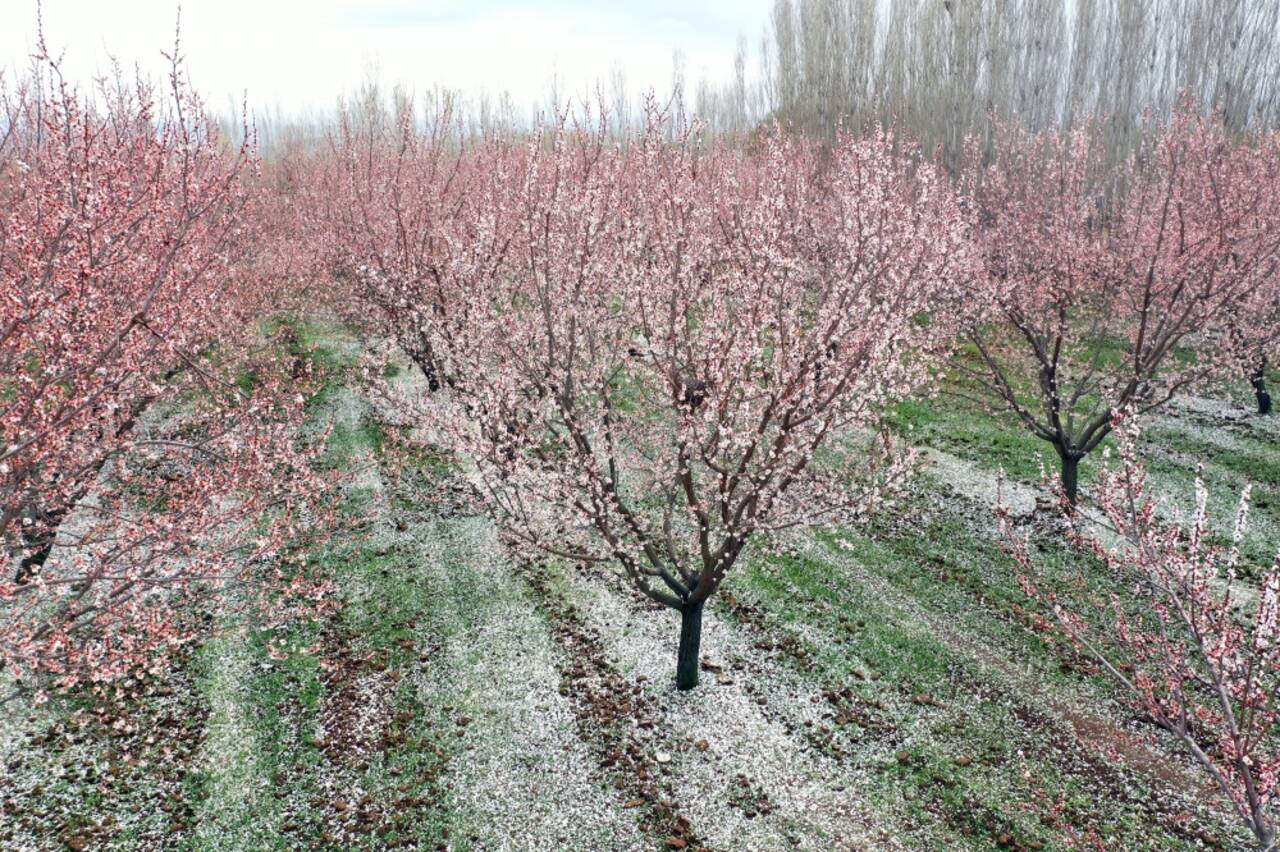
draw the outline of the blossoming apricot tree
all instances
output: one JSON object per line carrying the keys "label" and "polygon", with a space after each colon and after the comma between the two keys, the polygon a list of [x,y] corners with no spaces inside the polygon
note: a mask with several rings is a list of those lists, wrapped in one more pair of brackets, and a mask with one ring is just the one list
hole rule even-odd
{"label": "blossoming apricot tree", "polygon": [[968,195],[996,311],[994,321],[973,329],[969,336],[976,351],[972,387],[983,402],[1011,412],[1026,429],[1051,444],[1059,456],[1064,494],[1073,504],[1077,498],[1078,463],[1110,433],[1113,404],[1152,410],[1205,377],[1228,368],[1232,374],[1280,335],[1280,327],[1252,323],[1248,352],[1237,351],[1244,337],[1231,333],[1231,324],[1273,283],[1280,269],[1280,148],[1273,136],[1254,145],[1236,143],[1214,120],[1183,111],[1163,130],[1149,150],[1113,170],[1096,170],[1093,126],[1033,135],[1013,128],[1005,133],[992,166],[970,170]]}
{"label": "blossoming apricot tree", "polygon": [[1242,368],[1254,392],[1258,414],[1271,414],[1273,407],[1272,397],[1266,382],[1268,368],[1277,362],[1276,353],[1280,345],[1280,334],[1276,330],[1280,325],[1280,275],[1272,277],[1266,286],[1262,287],[1242,307],[1231,330],[1237,336],[1234,341],[1236,349],[1243,361]]}
{"label": "blossoming apricot tree", "polygon": [[0,531],[9,565],[0,583],[0,667],[30,683],[52,675],[63,687],[85,680],[108,680],[152,665],[197,628],[200,608],[183,604],[209,597],[250,570],[275,570],[285,536],[320,486],[292,441],[301,410],[300,389],[270,363],[252,357],[248,324],[266,300],[244,260],[254,254],[254,220],[245,214],[253,150],[226,147],[184,79],[176,52],[167,95],[143,82],[104,84],[93,99],[63,82],[57,62],[42,54],[25,84],[4,91],[0,175]]}
{"label": "blossoming apricot tree", "polygon": [[1226,796],[1264,850],[1274,848],[1276,833],[1274,808],[1280,788],[1280,741],[1277,737],[1280,693],[1280,556],[1262,575],[1260,594],[1241,581],[1240,548],[1247,522],[1248,490],[1241,497],[1231,545],[1217,545],[1208,516],[1206,488],[1197,479],[1195,510],[1188,523],[1161,520],[1158,503],[1148,489],[1146,472],[1135,451],[1138,430],[1131,412],[1116,420],[1120,465],[1100,471],[1094,487],[1095,501],[1118,536],[1110,547],[1097,536],[1074,525],[1071,537],[1101,562],[1106,585],[1098,585],[1098,576],[1050,576],[1039,570],[1027,539],[1014,532],[1007,514],[1002,516],[1006,543],[1022,569],[1020,581],[1030,595],[1041,601],[1053,623],[1082,651],[1092,656],[1143,713],[1184,747]]}
{"label": "blossoming apricot tree", "polygon": [[[897,154],[887,134],[845,139],[826,161],[810,143],[773,133],[751,153],[710,146],[687,127],[671,135],[655,108],[646,131],[620,145],[609,142],[601,128],[561,123],[521,146],[490,139],[470,154],[456,211],[437,224],[431,276],[446,309],[419,311],[402,345],[411,353],[425,330],[447,391],[428,406],[433,433],[476,462],[478,482],[509,543],[521,553],[618,566],[641,592],[683,616],[675,682],[681,690],[696,686],[703,607],[752,540],[799,525],[832,522],[875,507],[906,464],[874,426],[883,407],[915,388],[947,341],[945,310],[969,271],[965,227],[947,183],[926,164]],[[371,271],[367,287],[385,280]]]}
{"label": "blossoming apricot tree", "polygon": [[447,226],[459,213],[466,168],[473,172],[482,156],[462,157],[463,140],[447,103],[426,114],[426,128],[418,126],[412,104],[402,102],[396,115],[390,115],[368,92],[369,98],[343,109],[316,177],[323,190],[315,206],[323,211],[322,254],[334,279],[352,291],[351,297],[332,300],[351,325],[393,339],[422,371],[433,391],[439,388],[439,369],[430,332],[432,316],[439,318],[446,311],[443,259],[446,255]]}

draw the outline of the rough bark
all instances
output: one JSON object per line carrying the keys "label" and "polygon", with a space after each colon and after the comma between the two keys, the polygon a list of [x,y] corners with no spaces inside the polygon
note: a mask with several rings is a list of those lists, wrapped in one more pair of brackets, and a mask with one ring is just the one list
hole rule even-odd
{"label": "rough bark", "polygon": [[1272,401],[1265,382],[1266,361],[1264,360],[1250,376],[1250,381],[1255,393],[1258,407],[1258,413],[1263,415],[1270,414],[1272,410]]}
{"label": "rough bark", "polygon": [[1073,452],[1060,450],[1061,466],[1061,481],[1064,493],[1070,505],[1075,506],[1078,501],[1078,469],[1081,456]]}
{"label": "rough bark", "polygon": [[698,682],[700,642],[704,601],[685,605],[681,610],[681,630],[677,663],[676,685],[678,690],[686,690],[694,688]]}

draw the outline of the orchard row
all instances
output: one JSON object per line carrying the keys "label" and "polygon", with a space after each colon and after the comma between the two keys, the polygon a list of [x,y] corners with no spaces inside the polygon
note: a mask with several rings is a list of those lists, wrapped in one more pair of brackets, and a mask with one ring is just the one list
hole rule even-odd
{"label": "orchard row", "polygon": [[[453,453],[516,558],[594,563],[623,572],[645,596],[682,613],[675,685],[697,686],[702,609],[746,551],[887,510],[910,476],[913,450],[881,427],[893,405],[958,373],[981,403],[1045,441],[1058,457],[1066,539],[1097,555],[1098,573],[1064,590],[1041,582],[1033,549],[1005,517],[1008,548],[1047,613],[1202,764],[1264,846],[1272,841],[1280,755],[1276,741],[1278,564],[1243,615],[1233,593],[1239,549],[1215,546],[1202,503],[1187,529],[1158,516],[1135,446],[1141,416],[1208,380],[1252,381],[1260,411],[1269,409],[1265,372],[1280,333],[1280,136],[1232,137],[1216,119],[1184,108],[1120,163],[1102,155],[1103,115],[1036,136],[1007,126],[952,174],[902,135],[874,126],[822,143],[769,126],[744,141],[716,138],[650,104],[644,129],[620,138],[590,109],[552,119],[534,134],[471,135],[446,107],[424,114],[371,107],[340,113],[322,144],[260,161],[251,142],[229,146],[185,82],[177,60],[166,89],[116,80],[89,97],[66,84],[46,56],[26,81],[5,90],[0,130],[0,527],[11,565],[0,583],[0,662],[24,689],[68,688],[157,668],[231,605],[280,621],[323,610],[334,590],[307,556],[338,521],[331,473],[319,462],[325,437],[305,427],[317,377],[262,320],[284,308],[334,311],[377,348],[389,341],[421,370],[431,394],[396,400],[416,439]],[[1081,494],[1078,464],[1112,436],[1121,460]],[[1092,502],[1126,543],[1113,549],[1096,542],[1082,502]]]}

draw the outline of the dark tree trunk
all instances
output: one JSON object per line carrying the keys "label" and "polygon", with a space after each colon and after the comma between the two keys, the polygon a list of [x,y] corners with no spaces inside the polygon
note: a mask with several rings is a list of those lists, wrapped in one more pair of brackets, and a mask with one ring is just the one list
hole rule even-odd
{"label": "dark tree trunk", "polygon": [[433,361],[429,359],[422,359],[419,363],[420,368],[426,379],[429,392],[434,393],[440,391],[441,385],[436,367]]}
{"label": "dark tree trunk", "polygon": [[1061,464],[1061,481],[1064,493],[1069,504],[1074,507],[1078,501],[1078,467],[1081,456],[1073,452],[1060,452]]}
{"label": "dark tree trunk", "polygon": [[696,686],[698,682],[700,641],[704,600],[693,604],[687,604],[681,609],[682,619],[677,665],[676,684],[678,690],[688,690]]}
{"label": "dark tree trunk", "polygon": [[433,348],[427,340],[419,340],[416,345],[406,345],[401,347],[406,351],[410,358],[419,368],[427,382],[429,392],[434,393],[439,391],[442,385],[440,373]]}
{"label": "dark tree trunk", "polygon": [[1271,397],[1266,387],[1265,380],[1266,361],[1264,358],[1250,376],[1250,381],[1254,390],[1258,406],[1258,414],[1271,414],[1272,406]]}
{"label": "dark tree trunk", "polygon": [[1274,827],[1268,822],[1259,818],[1255,830],[1255,835],[1259,842],[1259,848],[1265,852],[1273,852],[1276,848],[1276,832]]}
{"label": "dark tree trunk", "polygon": [[13,583],[20,586],[25,585],[33,579],[40,571],[51,553],[54,540],[54,535],[51,531],[45,539],[34,546],[29,554],[20,560]]}

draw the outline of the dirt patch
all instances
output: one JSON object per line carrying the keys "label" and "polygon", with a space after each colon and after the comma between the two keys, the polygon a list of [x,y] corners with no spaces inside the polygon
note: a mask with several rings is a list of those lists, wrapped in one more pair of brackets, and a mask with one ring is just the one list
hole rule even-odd
{"label": "dirt patch", "polygon": [[202,794],[195,762],[202,746],[206,710],[201,704],[189,669],[190,654],[183,654],[161,676],[123,682],[104,689],[79,689],[55,701],[66,702],[65,712],[28,732],[5,754],[0,779],[0,844],[6,848],[62,848],[77,850],[125,845],[141,848],[173,848],[183,844],[194,826],[196,809]]}
{"label": "dirt patch", "polygon": [[552,634],[565,653],[560,668],[562,685],[559,692],[571,700],[577,717],[577,732],[598,757],[598,766],[625,800],[624,807],[642,810],[641,828],[672,849],[706,850],[710,848],[698,838],[689,819],[680,813],[669,781],[660,775],[660,766],[670,761],[670,750],[676,746],[661,739],[662,714],[658,702],[644,691],[643,680],[628,682],[614,670],[601,650],[601,636],[583,625],[576,607],[566,601],[553,589],[545,568],[527,563],[518,569],[551,625]]}
{"label": "dirt patch", "polygon": [[[750,635],[753,649],[769,654],[815,679],[824,708],[820,723],[808,718],[798,722],[783,713],[773,713],[775,719],[791,733],[802,737],[814,748],[845,764],[856,764],[855,751],[871,745],[890,746],[899,739],[897,727],[888,716],[883,702],[863,695],[848,685],[816,677],[816,664],[811,653],[799,639],[775,624],[760,606],[743,598],[728,590],[721,590],[716,603],[732,616]],[[856,619],[844,618],[840,623],[850,630],[857,630]],[[766,712],[771,712],[767,698],[757,694],[757,700]],[[869,679],[877,676],[856,672],[856,679]]]}
{"label": "dirt patch", "polygon": [[[1097,725],[1097,719],[1066,713],[1060,721],[1025,704],[1015,704],[1012,708],[1013,715],[1032,734],[1031,741],[1037,743],[1040,755],[1087,784],[1094,796],[1102,796],[1134,806],[1179,839],[1202,848],[1227,849],[1212,825],[1201,824],[1193,814],[1157,792],[1140,793],[1121,766],[1138,769],[1126,760],[1131,756],[1124,751],[1136,746],[1129,735],[1117,732],[1112,725]],[[1137,758],[1149,771],[1157,768],[1155,756],[1144,746],[1136,745],[1140,750]],[[1097,752],[1116,754],[1127,762],[1120,765]],[[1070,814],[1080,826],[1090,819],[1086,813]],[[1185,783],[1187,779],[1174,773],[1173,779]],[[1165,767],[1159,775],[1174,771]],[[1196,793],[1204,794],[1203,785]]]}
{"label": "dirt patch", "polygon": [[[832,709],[810,681],[780,657],[781,652],[753,647],[760,637],[719,615],[719,608],[709,608],[703,615],[703,676],[698,687],[687,692],[675,691],[672,679],[675,651],[674,613],[641,600],[617,573],[577,569],[568,573],[568,595],[580,609],[584,620],[601,637],[610,660],[624,676],[638,681],[660,704],[666,729],[677,743],[670,766],[673,789],[679,803],[709,844],[724,848],[852,849],[897,847],[896,837],[857,793],[865,768],[837,761],[821,742],[824,727],[832,731]],[[738,808],[739,791],[725,781],[741,777],[768,809]]]}

